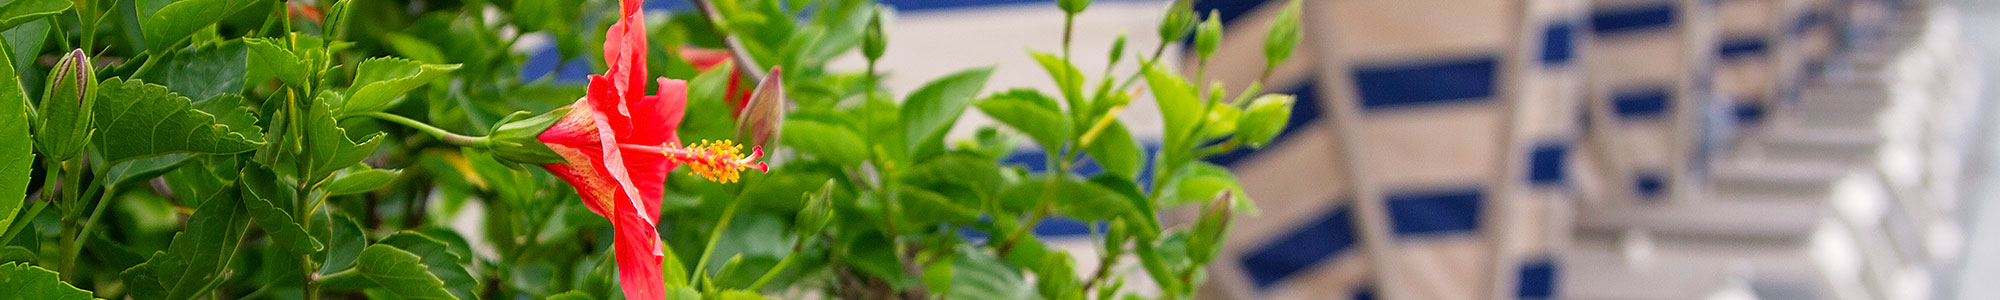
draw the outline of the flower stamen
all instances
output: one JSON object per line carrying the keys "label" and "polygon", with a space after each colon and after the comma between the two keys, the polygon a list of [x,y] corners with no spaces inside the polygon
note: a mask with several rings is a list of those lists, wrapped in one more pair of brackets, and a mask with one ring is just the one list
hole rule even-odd
{"label": "flower stamen", "polygon": [[738,181],[742,170],[752,168],[768,173],[768,164],[758,161],[763,155],[761,147],[754,147],[748,156],[741,154],[741,146],[728,139],[714,142],[704,140],[698,143],[684,147],[663,144],[660,151],[672,162],[687,165],[690,169],[691,173],[719,183],[732,183]]}

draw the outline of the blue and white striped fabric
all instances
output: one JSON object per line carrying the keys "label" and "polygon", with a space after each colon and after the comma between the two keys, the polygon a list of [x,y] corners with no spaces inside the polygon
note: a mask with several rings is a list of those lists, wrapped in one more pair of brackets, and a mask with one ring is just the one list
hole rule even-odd
{"label": "blue and white striped fabric", "polygon": [[[1508,268],[1502,293],[1526,299],[1553,298],[1559,269],[1552,253],[1566,238],[1565,208],[1569,206],[1568,180],[1574,163],[1581,98],[1577,45],[1581,42],[1583,1],[1440,1],[1342,0],[1305,3],[1307,39],[1290,65],[1278,68],[1269,87],[1299,94],[1301,101],[1293,117],[1294,125],[1269,148],[1216,159],[1235,170],[1264,213],[1256,218],[1244,218],[1233,228],[1225,252],[1236,264],[1218,263],[1209,296],[1243,299],[1373,298],[1376,283],[1354,222],[1351,181],[1341,171],[1340,151],[1351,148],[1369,158],[1368,182],[1383,190],[1392,233],[1401,290],[1418,299],[1488,299],[1492,267]],[[1263,29],[1283,1],[1201,1],[1197,9],[1216,9],[1232,22],[1219,58],[1241,60],[1211,62],[1209,73],[1235,87],[1256,77]],[[1360,108],[1359,141],[1343,145],[1336,140],[1334,122],[1320,113],[1338,104]],[[1532,64],[1518,80],[1505,78],[1509,49],[1522,40],[1535,41],[1519,62]],[[1493,186],[1503,161],[1520,162],[1516,193],[1502,196]],[[1509,111],[1505,93],[1511,90],[1523,96],[1518,142],[1505,139]],[[1490,224],[1492,212],[1521,220]],[[1501,157],[1503,147],[1520,147],[1518,158]],[[1497,249],[1494,238],[1510,239],[1507,249]],[[1530,22],[1522,23],[1522,8],[1529,9]],[[1506,262],[1494,263],[1496,250]],[[1508,231],[1488,226],[1506,223]]]}
{"label": "blue and white striped fabric", "polygon": [[1603,137],[1612,140],[1595,142],[1607,148],[1605,152],[1623,156],[1612,158],[1617,173],[1610,178],[1628,178],[1627,194],[1611,197],[1650,203],[1672,198],[1678,186],[1690,185],[1705,156],[1705,132],[1722,132],[1718,130],[1702,131],[1711,107],[1707,105],[1711,90],[1713,41],[1711,15],[1714,6],[1706,1],[1684,0],[1597,0],[1592,3],[1592,38],[1585,51],[1591,55],[1589,70],[1594,101],[1607,101],[1614,121],[1608,125],[1614,133]]}

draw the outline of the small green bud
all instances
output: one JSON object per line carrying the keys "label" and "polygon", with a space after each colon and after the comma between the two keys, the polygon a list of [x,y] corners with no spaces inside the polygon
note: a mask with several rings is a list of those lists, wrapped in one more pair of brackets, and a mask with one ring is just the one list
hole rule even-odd
{"label": "small green bud", "polygon": [[1203,21],[1197,30],[1196,41],[1196,48],[1200,59],[1206,61],[1218,48],[1222,38],[1222,27],[1218,10],[1211,10],[1207,20]]}
{"label": "small green bud", "polygon": [[1109,64],[1115,65],[1121,61],[1123,57],[1127,40],[1127,36],[1121,33],[1114,41],[1111,48],[1109,58]]}
{"label": "small green bud", "polygon": [[566,162],[564,158],[555,152],[537,138],[573,110],[568,107],[564,107],[539,115],[522,119],[516,118],[526,112],[518,112],[514,115],[510,115],[508,119],[517,119],[496,124],[491,135],[485,138],[485,146],[493,151],[495,157],[505,161],[540,165]]}
{"label": "small green bud", "polygon": [[1283,129],[1290,117],[1295,100],[1294,96],[1273,94],[1259,97],[1252,101],[1248,106],[1244,116],[1237,121],[1235,138],[1243,144],[1254,148],[1261,147],[1276,137]]}
{"label": "small green bud", "polygon": [[886,36],[883,31],[882,9],[878,6],[872,13],[864,34],[863,54],[868,60],[875,61],[880,59],[883,55],[886,49]]}
{"label": "small green bud", "polygon": [[1219,138],[1236,132],[1242,114],[1242,110],[1232,105],[1226,103],[1216,102],[1210,106],[1205,125],[1203,127],[1203,133],[1201,136],[1205,139]]}
{"label": "small green bud", "polygon": [[1085,10],[1092,2],[1089,0],[1060,0],[1058,4],[1063,11],[1067,14],[1072,15],[1078,14]]}
{"label": "small green bud", "polygon": [[1109,222],[1105,235],[1105,248],[1104,257],[1114,257],[1122,254],[1125,249],[1123,246],[1130,237],[1130,225],[1126,224],[1135,220],[1127,218],[1118,220],[1114,222]]}
{"label": "small green bud", "polygon": [[1187,248],[1189,257],[1196,265],[1205,264],[1215,257],[1224,240],[1231,221],[1232,203],[1232,193],[1222,193],[1217,197],[1208,203],[1204,207],[1202,216],[1197,221],[1189,238]]}
{"label": "small green bud", "polygon": [[1180,40],[1185,37],[1195,24],[1195,17],[1191,7],[1189,0],[1176,0],[1168,9],[1167,13],[1159,28],[1159,34],[1163,42],[1171,42]]}
{"label": "small green bud", "polygon": [[67,160],[78,155],[87,143],[93,127],[93,113],[97,82],[90,60],[81,49],[77,49],[62,58],[48,76],[44,95],[37,110],[39,114],[35,137],[38,150],[53,160]]}
{"label": "small green bud", "polygon": [[801,236],[817,235],[824,230],[832,216],[831,201],[831,195],[835,186],[833,180],[829,180],[817,191],[804,195],[807,202],[804,208],[800,210],[796,216],[795,226]]}
{"label": "small green bud", "polygon": [[1294,0],[1287,4],[1274,21],[1266,39],[1265,54],[1268,66],[1275,66],[1289,58],[1300,39],[1301,34],[1300,23],[1301,5],[1300,1]]}

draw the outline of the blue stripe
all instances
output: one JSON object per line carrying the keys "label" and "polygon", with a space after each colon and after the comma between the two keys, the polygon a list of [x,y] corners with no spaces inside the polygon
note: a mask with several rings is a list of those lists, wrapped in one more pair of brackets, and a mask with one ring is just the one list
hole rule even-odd
{"label": "blue stripe", "polygon": [[1351,230],[1352,221],[1350,212],[1347,205],[1337,205],[1333,210],[1307,223],[1302,227],[1244,256],[1240,261],[1252,282],[1260,290],[1265,290],[1286,278],[1315,266],[1351,248],[1356,244],[1357,238]]}
{"label": "blue stripe", "polygon": [[1210,0],[1206,1],[1195,1],[1191,4],[1195,12],[1204,12],[1215,11],[1219,13],[1223,24],[1232,24],[1239,17],[1247,15],[1259,6],[1271,1],[1269,0]]}
{"label": "blue stripe", "polygon": [[1765,105],[1752,101],[1753,102],[1738,103],[1732,108],[1736,123],[1740,124],[1751,125],[1759,124],[1765,119],[1767,112]]}
{"label": "blue stripe", "polygon": [[1613,103],[1617,116],[1623,119],[1662,117],[1666,112],[1671,92],[1665,88],[1648,89],[1619,92],[1613,95]]}
{"label": "blue stripe", "polygon": [[1459,102],[1489,101],[1494,92],[1497,61],[1492,55],[1479,57],[1451,60],[1434,60],[1421,63],[1356,68],[1353,72],[1354,79],[1359,91],[1362,107],[1366,109],[1378,109]]}
{"label": "blue stripe", "polygon": [[1726,40],[1719,43],[1717,51],[1718,57],[1725,59],[1735,59],[1750,56],[1760,55],[1767,52],[1767,40],[1763,38],[1756,38],[1743,38]]}
{"label": "blue stripe", "polygon": [[1644,30],[1668,27],[1674,23],[1676,18],[1676,8],[1670,1],[1643,6],[1592,11],[1591,24],[1595,33],[1601,35],[1618,34]]}
{"label": "blue stripe", "polygon": [[1637,195],[1641,201],[1648,202],[1655,202],[1665,195],[1666,189],[1666,179],[1663,173],[1655,172],[1641,172],[1635,176],[1634,188]]}
{"label": "blue stripe", "polygon": [[1802,36],[1809,32],[1813,29],[1826,23],[1827,16],[1825,12],[1817,10],[1812,10],[1801,13],[1794,18],[1786,32],[1795,37]]}
{"label": "blue stripe", "polygon": [[1477,187],[1450,190],[1394,193],[1387,195],[1387,206],[1392,220],[1394,231],[1398,237],[1458,233],[1475,231],[1478,226],[1481,201],[1483,190]]}
{"label": "blue stripe", "polygon": [[1352,296],[1351,294],[1350,299],[1355,300],[1372,300],[1376,299],[1373,287],[1366,287],[1364,286],[1352,291]]}
{"label": "blue stripe", "polygon": [[1543,259],[1524,264],[1519,268],[1517,282],[1517,297],[1521,299],[1555,299],[1555,286],[1559,275],[1555,260],[1549,259]]}
{"label": "blue stripe", "polygon": [[1303,83],[1285,92],[1296,97],[1291,115],[1282,131],[1269,143],[1262,148],[1240,147],[1230,152],[1206,158],[1208,162],[1227,167],[1234,167],[1239,163],[1258,154],[1265,149],[1273,149],[1288,142],[1294,134],[1298,132],[1321,117],[1321,99],[1317,93],[1315,76],[1309,76]]}
{"label": "blue stripe", "polygon": [[1556,21],[1551,23],[1544,29],[1543,36],[1544,42],[1542,50],[1541,63],[1548,65],[1562,65],[1574,61],[1577,44],[1575,36],[1576,32],[1574,22]]}
{"label": "blue stripe", "polygon": [[1535,145],[1530,154],[1530,161],[1528,179],[1530,184],[1538,186],[1561,186],[1566,184],[1566,162],[1570,149],[1569,141],[1559,141],[1557,142],[1546,142]]}

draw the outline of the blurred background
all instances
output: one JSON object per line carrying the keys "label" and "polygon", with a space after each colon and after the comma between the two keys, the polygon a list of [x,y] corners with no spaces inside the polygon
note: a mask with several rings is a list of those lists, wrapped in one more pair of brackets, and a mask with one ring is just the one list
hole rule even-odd
{"label": "blurred background", "polygon": [[[1235,170],[1261,212],[1237,219],[1223,258],[1214,264],[1204,297],[1214,299],[2000,299],[2000,269],[2000,206],[1982,203],[2000,193],[1990,93],[1983,92],[2000,65],[1988,59],[2000,50],[2000,4],[1977,1],[1869,0],[1521,0],[1517,1],[1303,0],[1306,40],[1287,64],[1261,75],[1264,32],[1286,0],[1195,0],[1195,9],[1215,12],[1227,25],[1221,49],[1204,67],[1182,58],[1180,70],[1201,70],[1233,92],[1264,76],[1262,90],[1300,96],[1289,127],[1271,146],[1212,159]],[[898,11],[889,30],[888,85],[902,92],[966,66],[998,65],[989,86],[1055,88],[1025,51],[1061,48],[1062,13],[1051,0],[884,0]],[[1099,0],[1077,18],[1075,53],[1106,53],[1115,37],[1128,35],[1132,45],[1153,45],[1165,0]],[[1136,101],[1124,114],[1136,133],[1157,145],[1158,113],[1151,101]],[[1053,221],[1036,232],[1049,240],[1076,239],[1074,253],[1089,256],[1088,225]],[[953,131],[959,138],[991,120],[972,112]],[[1008,162],[1040,167],[1039,150],[1023,149]],[[1104,65],[1100,55],[1078,55],[1077,66]],[[836,60],[834,68],[861,68],[861,58]]]}

